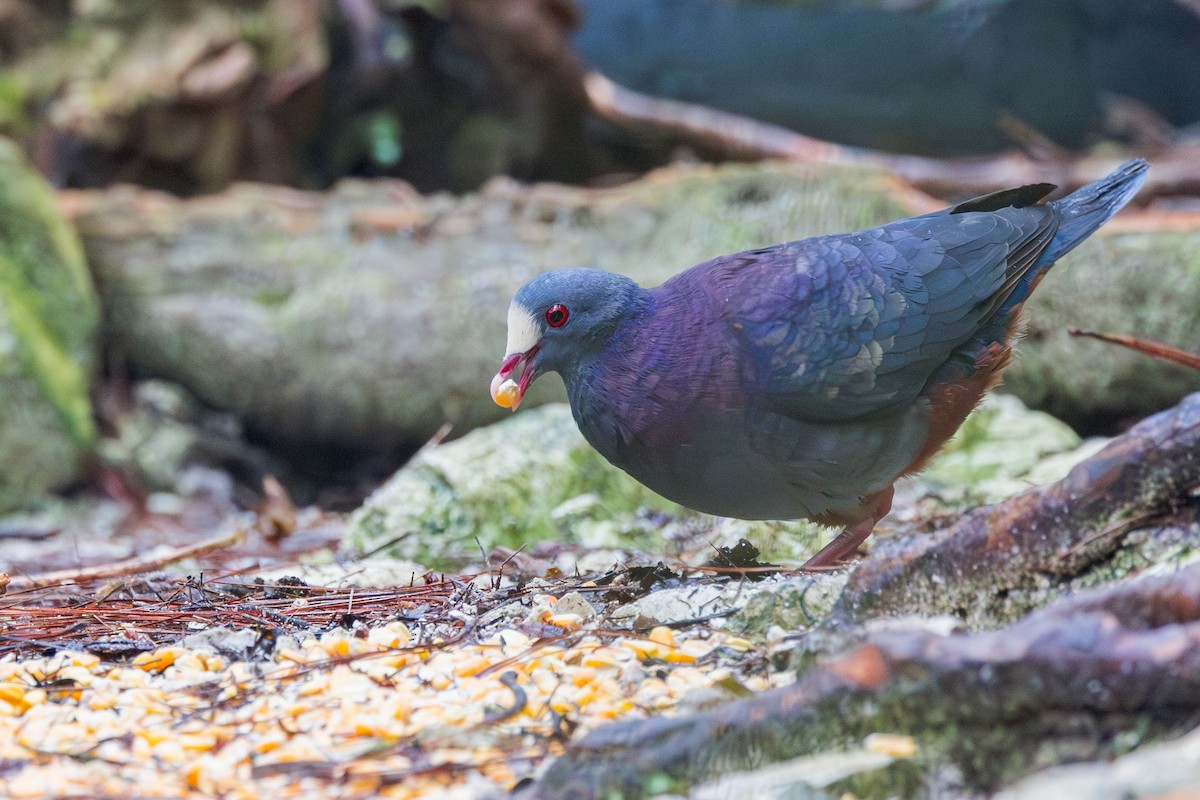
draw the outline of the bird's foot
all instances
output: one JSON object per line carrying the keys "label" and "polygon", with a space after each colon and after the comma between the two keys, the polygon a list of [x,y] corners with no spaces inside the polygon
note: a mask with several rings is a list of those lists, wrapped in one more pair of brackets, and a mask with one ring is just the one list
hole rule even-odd
{"label": "bird's foot", "polygon": [[835,538],[803,564],[801,570],[823,570],[839,567],[850,561],[858,547],[871,533],[876,523],[875,518],[868,518],[842,530]]}
{"label": "bird's foot", "polygon": [[801,566],[802,570],[820,571],[839,567],[850,561],[858,547],[872,532],[877,522],[890,512],[895,488],[889,485],[887,488],[867,498],[867,508],[872,509],[869,516],[845,528],[830,542]]}

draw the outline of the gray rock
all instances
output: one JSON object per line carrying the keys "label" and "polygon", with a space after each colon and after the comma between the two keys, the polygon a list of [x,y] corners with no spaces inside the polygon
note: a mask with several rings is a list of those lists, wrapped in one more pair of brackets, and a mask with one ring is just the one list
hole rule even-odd
{"label": "gray rock", "polygon": [[232,661],[251,661],[260,643],[259,633],[251,629],[232,629],[221,625],[185,637],[181,643],[184,648],[206,651],[226,658]]}

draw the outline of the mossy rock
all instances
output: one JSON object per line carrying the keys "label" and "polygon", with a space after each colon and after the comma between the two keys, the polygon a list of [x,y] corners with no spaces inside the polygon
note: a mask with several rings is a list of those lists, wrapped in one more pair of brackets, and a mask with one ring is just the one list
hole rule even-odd
{"label": "mossy rock", "polygon": [[43,493],[69,483],[79,476],[80,456],[94,445],[95,431],[89,396],[89,381],[95,362],[95,339],[99,316],[98,303],[75,232],[58,214],[52,192],[9,140],[0,139],[0,410],[0,510],[23,506]]}
{"label": "mossy rock", "polygon": [[596,547],[622,545],[654,549],[651,531],[637,520],[638,509],[679,510],[677,506],[656,495],[613,466],[585,442],[565,404],[550,404],[476,431],[463,438],[420,453],[372,496],[352,518],[346,540],[349,550],[415,560],[432,568],[477,558],[480,545],[488,550],[498,545],[516,547],[542,541],[557,540]]}
{"label": "mossy rock", "polygon": [[1200,225],[1180,230],[1141,230],[1112,225],[1084,242],[1051,272],[1027,305],[1028,333],[1020,347],[1018,361],[1005,377],[1006,387],[1029,403],[1083,428],[1120,427],[1146,413],[1169,407],[1200,386],[1196,371],[1111,344],[1070,336],[1071,328],[1130,335],[1168,344],[1190,352],[1200,352]]}

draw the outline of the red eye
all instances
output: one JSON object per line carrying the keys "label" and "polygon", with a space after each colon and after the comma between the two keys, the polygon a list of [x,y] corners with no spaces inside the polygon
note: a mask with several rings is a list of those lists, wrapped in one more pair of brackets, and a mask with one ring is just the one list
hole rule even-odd
{"label": "red eye", "polygon": [[547,324],[555,328],[562,327],[568,321],[569,315],[569,310],[563,304],[555,304],[547,309],[545,316]]}

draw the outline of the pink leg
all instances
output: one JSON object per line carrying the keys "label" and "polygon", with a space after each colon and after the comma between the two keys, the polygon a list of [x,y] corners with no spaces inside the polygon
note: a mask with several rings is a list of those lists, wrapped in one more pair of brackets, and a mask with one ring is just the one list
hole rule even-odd
{"label": "pink leg", "polygon": [[848,561],[862,542],[870,535],[878,521],[890,512],[894,491],[893,486],[874,496],[874,510],[870,515],[856,523],[843,529],[835,538],[808,560],[800,569],[805,570],[817,570],[833,568],[841,565]]}

